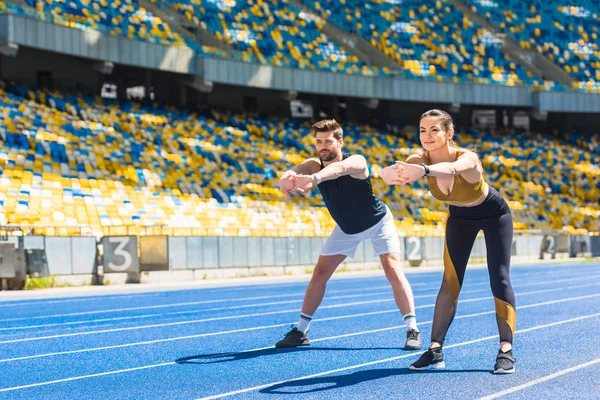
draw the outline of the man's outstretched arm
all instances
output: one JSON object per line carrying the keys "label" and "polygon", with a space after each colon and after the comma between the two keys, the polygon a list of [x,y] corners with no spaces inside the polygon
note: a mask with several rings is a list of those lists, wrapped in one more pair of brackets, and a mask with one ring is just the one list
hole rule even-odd
{"label": "man's outstretched arm", "polygon": [[295,177],[296,184],[294,189],[301,192],[305,192],[321,182],[336,179],[342,176],[349,175],[357,179],[366,179],[369,175],[366,159],[360,155],[353,155],[342,161],[333,163],[319,171],[310,175],[299,175]]}
{"label": "man's outstretched arm", "polygon": [[319,179],[321,181],[326,181],[336,179],[342,176],[349,175],[358,179],[366,179],[369,175],[366,159],[361,155],[352,155],[344,160],[330,164],[319,172],[312,174],[315,179]]}
{"label": "man's outstretched arm", "polygon": [[310,175],[320,170],[320,161],[316,158],[309,158],[289,170],[285,171],[279,181],[279,185],[280,189],[285,195],[289,197],[291,192],[295,191],[296,187],[296,179],[298,175]]}

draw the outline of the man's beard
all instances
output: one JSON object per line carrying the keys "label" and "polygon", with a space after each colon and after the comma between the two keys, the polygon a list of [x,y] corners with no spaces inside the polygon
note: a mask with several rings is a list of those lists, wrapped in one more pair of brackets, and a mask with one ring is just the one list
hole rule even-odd
{"label": "man's beard", "polygon": [[327,162],[331,161],[337,157],[337,153],[334,151],[327,151],[329,152],[324,155],[323,156],[320,152],[319,155],[320,161]]}

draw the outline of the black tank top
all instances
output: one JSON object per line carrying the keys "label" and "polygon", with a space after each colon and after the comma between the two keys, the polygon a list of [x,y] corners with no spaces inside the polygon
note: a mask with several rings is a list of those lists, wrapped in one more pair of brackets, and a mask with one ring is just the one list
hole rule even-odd
{"label": "black tank top", "polygon": [[[321,182],[318,187],[323,197],[325,203],[332,217],[343,232],[347,234],[355,234],[366,230],[377,224],[386,215],[386,209],[384,203],[377,197],[373,193],[370,175],[367,179],[357,179],[346,175],[335,179]],[[344,154],[343,159],[349,158],[350,154]],[[321,169],[325,168],[321,160]]]}

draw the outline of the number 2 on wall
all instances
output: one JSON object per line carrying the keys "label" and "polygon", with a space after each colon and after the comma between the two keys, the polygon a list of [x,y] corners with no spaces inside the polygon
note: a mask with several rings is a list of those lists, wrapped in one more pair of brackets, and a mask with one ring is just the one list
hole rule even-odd
{"label": "number 2 on wall", "polygon": [[421,247],[421,239],[418,237],[409,237],[408,239],[408,243],[414,245],[408,255],[408,259],[411,260],[420,260],[421,258],[421,253],[420,255]]}

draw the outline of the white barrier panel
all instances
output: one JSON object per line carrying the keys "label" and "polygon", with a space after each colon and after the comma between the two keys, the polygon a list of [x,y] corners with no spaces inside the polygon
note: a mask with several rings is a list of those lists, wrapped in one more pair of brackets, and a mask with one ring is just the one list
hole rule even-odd
{"label": "white barrier panel", "polygon": [[261,246],[260,250],[261,258],[260,262],[261,262],[260,266],[272,266],[276,265],[275,250],[275,242],[274,238],[270,237],[261,237],[260,240]]}
{"label": "white barrier panel", "polygon": [[48,265],[49,275],[69,275],[73,273],[72,262],[72,254],[71,237],[53,237],[49,236],[45,238],[45,249]]}
{"label": "white barrier panel", "polygon": [[315,266],[321,253],[322,248],[324,245],[327,238],[323,237],[316,237],[318,238],[313,238],[313,246],[311,247],[312,255],[314,262]]}
{"label": "white barrier panel", "polygon": [[292,266],[295,265],[299,265],[299,257],[298,253],[299,247],[299,243],[298,238],[291,237],[286,239],[287,243],[284,245],[286,248],[286,265]]}
{"label": "white barrier panel", "polygon": [[366,262],[379,261],[379,257],[375,255],[375,251],[373,246],[371,242],[369,241],[365,241],[363,242],[364,248],[364,261]]}
{"label": "white barrier panel", "polygon": [[262,237],[247,237],[247,249],[248,267],[259,267],[263,265],[261,258],[263,254],[262,243]]}
{"label": "white barrier panel", "polygon": [[24,248],[27,249],[43,249],[45,244],[44,241],[44,236],[25,236],[24,239]]}
{"label": "white barrier panel", "polygon": [[219,268],[219,244],[218,237],[203,237],[203,268]]}
{"label": "white barrier panel", "polygon": [[234,267],[234,261],[233,254],[234,250],[233,243],[233,238],[229,237],[219,237],[217,242],[218,246],[218,267],[223,268]]}
{"label": "white barrier panel", "polygon": [[543,237],[544,236],[538,235],[534,236],[515,236],[516,250],[516,256],[532,256],[539,255],[541,249]]}
{"label": "white barrier panel", "polygon": [[203,244],[204,241],[202,237],[186,237],[186,269],[200,269],[204,268],[203,255],[204,251]]}
{"label": "white barrier panel", "polygon": [[233,267],[249,267],[248,260],[248,241],[246,237],[238,237],[237,238],[233,238],[232,243]]}
{"label": "white barrier panel", "polygon": [[274,253],[273,251],[274,257],[274,264],[272,265],[279,266],[285,266],[290,265],[287,257],[288,253],[287,244],[287,238],[273,238]]}
{"label": "white barrier panel", "polygon": [[366,241],[362,241],[357,248],[355,254],[353,259],[352,257],[352,261],[357,262],[365,262],[365,247],[368,243]]}
{"label": "white barrier panel", "polygon": [[433,259],[442,259],[444,251],[444,237],[425,237],[423,241],[423,255],[424,259],[428,260]]}
{"label": "white barrier panel", "polygon": [[72,259],[72,274],[90,274],[94,273],[94,269],[97,257],[97,243],[95,237],[72,237],[71,239]]}
{"label": "white barrier panel", "polygon": [[186,241],[186,237],[168,237],[168,250],[169,266],[169,270],[182,270],[187,268],[187,260]]}
{"label": "white barrier panel", "polygon": [[[323,245],[328,238],[282,237],[142,237],[146,239],[166,239],[165,243],[168,247],[168,270],[229,268],[234,267],[243,268],[279,266],[315,265]],[[25,247],[45,249],[49,275],[93,274],[97,256],[97,248],[96,239],[92,237],[49,237],[32,236],[23,238]],[[515,236],[512,255],[535,257],[539,256],[543,241],[549,249],[562,250],[569,250],[571,256],[591,250],[596,256],[600,253],[600,239],[593,237],[560,237],[563,243],[558,246],[556,235]],[[140,263],[138,258],[137,237],[133,236],[103,237],[104,252],[103,263],[105,272],[126,272],[131,273],[139,271]],[[402,258],[411,261],[443,260],[444,238],[401,237]],[[380,259],[374,254],[372,243],[367,240],[360,243],[354,258],[347,262],[375,262]],[[470,256],[475,258],[486,257],[486,246],[484,237],[477,237]],[[18,237],[9,237],[8,243],[18,244]]]}
{"label": "white barrier panel", "polygon": [[487,253],[486,243],[485,242],[485,238],[481,237],[477,237],[476,239],[471,253],[471,257],[486,257]]}
{"label": "white barrier panel", "polygon": [[312,255],[311,246],[312,248],[312,238],[301,237],[299,240],[299,265],[306,265],[315,264],[317,260],[313,260]]}

